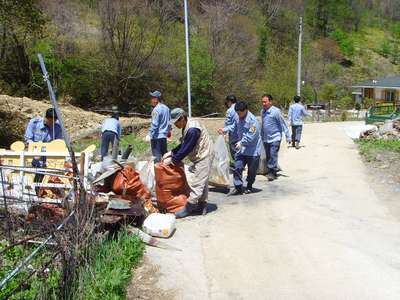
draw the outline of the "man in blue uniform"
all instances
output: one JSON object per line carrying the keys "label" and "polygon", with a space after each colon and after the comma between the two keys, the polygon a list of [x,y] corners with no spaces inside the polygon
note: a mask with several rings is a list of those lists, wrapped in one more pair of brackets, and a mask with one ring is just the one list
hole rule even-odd
{"label": "man in blue uniform", "polygon": [[101,153],[101,157],[102,161],[108,154],[110,144],[112,149],[113,145],[113,144],[116,137],[119,141],[121,137],[121,126],[119,120],[119,116],[117,112],[113,112],[113,113],[110,118],[105,119],[102,125],[102,130]]}
{"label": "man in blue uniform", "polygon": [[228,133],[229,141],[229,148],[232,159],[233,160],[235,160],[236,149],[235,146],[238,141],[238,138],[236,133],[234,129],[235,129],[235,123],[238,119],[238,115],[235,110],[235,105],[237,101],[236,97],[233,95],[229,95],[226,97],[225,104],[227,108],[228,108],[226,112],[226,116],[223,128],[218,129],[218,133],[220,134],[224,134]]}
{"label": "man in blue uniform", "polygon": [[[26,129],[24,137],[25,142],[28,144],[32,142],[50,142],[54,140],[63,138],[62,133],[61,125],[57,122],[58,118],[56,112],[53,108],[48,108],[46,112],[44,118],[36,117],[30,120]],[[46,167],[46,157],[34,157],[31,163],[33,167],[39,167],[41,168]],[[41,183],[45,175],[35,174],[34,181],[36,183]],[[38,195],[39,192],[39,187],[36,187],[35,190]]]}
{"label": "man in blue uniform", "polygon": [[170,110],[166,105],[161,102],[161,92],[155,91],[150,93],[151,99],[151,106],[153,107],[151,124],[148,136],[147,135],[146,140],[151,142],[151,146],[152,154],[155,158],[155,162],[160,162],[162,157],[167,151],[167,137],[169,136],[171,128],[170,123]]}
{"label": "man in blue uniform", "polygon": [[292,146],[299,150],[300,146],[300,143],[303,126],[303,117],[307,116],[311,116],[311,115],[300,102],[301,98],[300,96],[294,96],[294,104],[290,105],[288,115],[288,119],[292,129]]}
{"label": "man in blue uniform", "polygon": [[[235,146],[237,152],[235,158],[234,183],[235,188],[227,196],[238,195],[244,193],[248,194],[253,192],[253,182],[254,184],[259,163],[261,147],[260,130],[259,124],[256,118],[248,109],[247,103],[240,101],[235,104],[235,110],[238,115],[238,119],[235,123],[235,127],[234,131],[238,138],[238,141]],[[243,182],[242,173],[247,164],[248,169],[247,180],[247,185],[243,192]]]}
{"label": "man in blue uniform", "polygon": [[282,138],[282,133],[284,133],[286,137],[287,142],[291,141],[290,133],[287,125],[281,113],[280,109],[272,105],[273,98],[270,94],[266,94],[262,96],[262,104],[263,108],[261,111],[261,135],[264,146],[266,153],[267,166],[268,170],[267,177],[269,181],[275,180],[277,178],[278,164],[278,154]]}
{"label": "man in blue uniform", "polygon": [[40,117],[36,117],[30,120],[26,129],[24,137],[26,143],[35,142],[50,142],[56,139],[62,139],[62,132],[61,127],[57,121],[58,119],[56,112],[53,108],[49,108],[46,112],[44,118]]}

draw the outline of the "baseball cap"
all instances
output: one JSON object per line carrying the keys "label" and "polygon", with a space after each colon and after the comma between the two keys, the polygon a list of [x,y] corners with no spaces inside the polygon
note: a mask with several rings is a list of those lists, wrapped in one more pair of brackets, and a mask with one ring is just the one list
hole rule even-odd
{"label": "baseball cap", "polygon": [[54,108],[48,108],[45,114],[46,119],[47,118],[51,118],[58,119],[56,112]]}
{"label": "baseball cap", "polygon": [[160,91],[156,90],[152,92],[150,92],[150,96],[157,98],[161,98],[161,94],[162,95]]}
{"label": "baseball cap", "polygon": [[171,112],[171,118],[170,123],[171,125],[175,123],[177,121],[183,116],[187,116],[186,112],[181,108],[174,108]]}

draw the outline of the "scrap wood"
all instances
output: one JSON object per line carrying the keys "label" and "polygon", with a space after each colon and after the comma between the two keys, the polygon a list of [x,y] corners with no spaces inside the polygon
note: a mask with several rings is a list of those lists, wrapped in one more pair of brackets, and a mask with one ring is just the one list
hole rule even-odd
{"label": "scrap wood", "polygon": [[137,228],[131,226],[127,226],[127,231],[135,235],[136,235],[147,245],[163,249],[168,250],[182,251],[182,249],[172,246],[149,235]]}

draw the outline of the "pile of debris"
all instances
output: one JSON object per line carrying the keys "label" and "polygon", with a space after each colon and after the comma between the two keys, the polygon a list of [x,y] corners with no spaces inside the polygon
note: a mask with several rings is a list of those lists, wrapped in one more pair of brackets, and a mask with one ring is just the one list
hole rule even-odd
{"label": "pile of debris", "polygon": [[374,139],[395,140],[400,140],[400,119],[395,119],[397,120],[388,120],[384,123],[377,124],[373,127],[360,133],[360,138],[363,139]]}

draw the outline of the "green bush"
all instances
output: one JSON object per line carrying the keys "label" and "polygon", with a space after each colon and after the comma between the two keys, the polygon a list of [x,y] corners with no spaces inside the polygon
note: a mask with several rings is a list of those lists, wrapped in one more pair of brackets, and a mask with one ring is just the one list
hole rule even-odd
{"label": "green bush", "polygon": [[338,44],[340,49],[344,55],[348,57],[353,56],[355,51],[354,42],[350,35],[340,29],[336,29],[335,31],[331,33],[331,37],[336,40]]}
{"label": "green bush", "polygon": [[353,100],[351,96],[345,96],[341,98],[337,101],[337,107],[343,109],[345,109],[351,107],[353,103]]}
{"label": "green bush", "polygon": [[391,43],[387,40],[385,40],[381,46],[379,53],[385,57],[387,57],[391,56],[392,52],[392,50]]}
{"label": "green bush", "polygon": [[341,121],[347,121],[348,117],[348,115],[347,111],[342,111],[342,112],[340,116]]}

